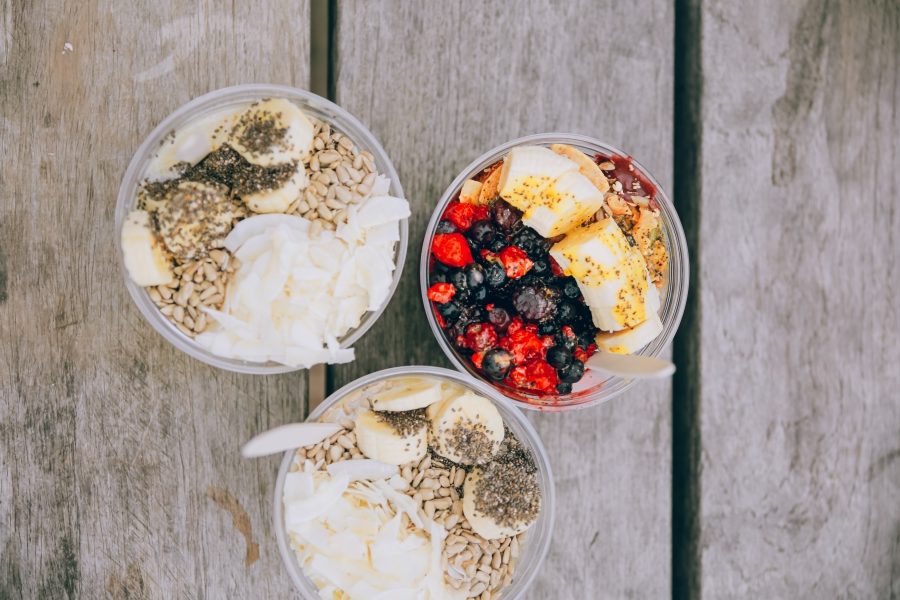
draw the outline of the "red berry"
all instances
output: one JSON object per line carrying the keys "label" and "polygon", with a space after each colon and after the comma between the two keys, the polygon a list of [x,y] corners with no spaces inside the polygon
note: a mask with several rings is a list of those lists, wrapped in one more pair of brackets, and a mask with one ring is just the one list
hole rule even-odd
{"label": "red berry", "polygon": [[465,346],[476,352],[482,352],[496,346],[498,337],[492,325],[485,323],[474,323],[467,326],[465,336]]}
{"label": "red berry", "polygon": [[438,311],[433,309],[433,312],[435,319],[439,326],[442,329],[446,327],[446,325],[445,321],[443,317]]}
{"label": "red berry", "polygon": [[512,334],[520,330],[524,327],[524,323],[520,316],[514,316],[508,328],[508,333]]}
{"label": "red berry", "polygon": [[472,363],[476,368],[481,369],[485,353],[484,351],[480,352],[472,353],[471,359]]}
{"label": "red berry", "polygon": [[437,260],[448,266],[461,267],[465,266],[473,262],[473,258],[469,247],[464,236],[459,233],[450,233],[448,234],[436,234],[432,243],[432,252]]}
{"label": "red berry", "polygon": [[573,356],[578,360],[582,362],[585,362],[589,356],[587,352],[584,348],[580,347],[576,347],[573,352]]}
{"label": "red berry", "polygon": [[552,256],[548,255],[551,270],[553,274],[558,277],[561,277],[565,275],[563,270]]}
{"label": "red berry", "polygon": [[456,292],[456,289],[454,285],[450,283],[436,283],[429,288],[427,292],[427,297],[432,301],[443,304],[451,300],[454,296]]}
{"label": "red berry", "polygon": [[546,393],[554,393],[559,382],[556,370],[543,359],[536,359],[524,365],[520,365],[514,368],[510,373],[506,382],[516,387],[522,389],[533,390]]}
{"label": "red berry", "polygon": [[509,278],[514,279],[524,276],[533,266],[533,262],[523,250],[514,246],[509,246],[500,251],[500,259]]}
{"label": "red berry", "polygon": [[490,210],[488,206],[484,205],[475,206],[473,223],[479,221],[486,220],[490,220]]}
{"label": "red berry", "polygon": [[500,342],[500,346],[508,350],[514,355],[515,364],[521,364],[535,357],[543,358],[546,353],[546,348],[541,338],[531,331],[527,327],[508,332],[508,335],[503,338]]}
{"label": "red berry", "polygon": [[467,231],[476,220],[476,206],[458,202],[451,202],[448,206],[443,216],[444,219],[451,222],[459,231]]}

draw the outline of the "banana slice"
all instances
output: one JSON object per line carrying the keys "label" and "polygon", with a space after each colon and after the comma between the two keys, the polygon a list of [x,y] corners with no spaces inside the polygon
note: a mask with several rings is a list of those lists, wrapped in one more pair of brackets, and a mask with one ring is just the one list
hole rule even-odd
{"label": "banana slice", "polygon": [[569,172],[577,172],[579,167],[576,163],[555,153],[547,148],[539,146],[521,146],[511,149],[504,159],[499,182],[499,194],[507,202],[523,211],[527,211],[531,206],[540,201],[543,190],[560,177]]}
{"label": "banana slice", "polygon": [[438,407],[431,411],[431,426],[434,450],[442,456],[460,464],[483,464],[490,461],[499,449],[504,437],[504,422],[498,410],[490,400],[472,392],[467,391],[460,395],[447,398]]}
{"label": "banana slice", "polygon": [[307,186],[309,182],[305,168],[302,163],[298,163],[296,169],[286,180],[272,188],[257,191],[241,193],[239,187],[235,190],[247,207],[252,211],[258,213],[285,213],[292,203],[301,197],[302,192]]}
{"label": "banana slice", "polygon": [[393,465],[401,465],[422,459],[427,452],[427,420],[422,417],[416,418],[411,413],[393,412],[378,413],[369,410],[359,412],[355,421],[355,431],[359,448],[366,457]]}
{"label": "banana slice", "polygon": [[459,199],[461,203],[475,204],[479,204],[479,195],[482,188],[482,183],[472,179],[467,179],[463,184],[460,193]]}
{"label": "banana slice", "polygon": [[299,107],[286,99],[274,98],[255,103],[238,119],[231,133],[228,143],[248,161],[259,166],[270,167],[295,162],[300,163],[309,153],[313,141],[314,126]]}
{"label": "banana slice", "polygon": [[599,191],[605,194],[609,188],[609,183],[605,175],[596,162],[575,147],[564,144],[552,144],[550,149],[554,152],[571,160],[579,165],[579,171],[592,182]]}
{"label": "banana slice", "polygon": [[654,298],[645,261],[639,251],[631,246],[618,226],[612,218],[606,218],[569,233],[563,240],[551,247],[550,254],[564,271],[575,278],[587,304],[590,308],[594,325],[605,332],[614,332],[633,327],[647,320],[649,314],[658,308],[658,293],[656,297],[656,309],[650,305]]}
{"label": "banana slice", "polygon": [[[467,474],[463,488],[463,513],[475,533],[486,539],[491,540],[516,535],[528,529],[536,520],[540,512],[541,498],[537,485],[535,474],[504,464],[492,463],[484,468],[476,467]],[[517,484],[515,489],[507,489],[511,483]]]}
{"label": "banana slice", "polygon": [[377,411],[407,411],[425,408],[442,400],[442,387],[439,381],[423,378],[400,378],[389,381],[388,387],[372,395],[371,400],[373,409]]}
{"label": "banana slice", "polygon": [[599,351],[622,354],[631,354],[637,352],[655,339],[663,331],[663,324],[658,314],[654,312],[649,315],[647,320],[631,328],[609,333],[600,332],[594,337]]}
{"label": "banana slice", "polygon": [[194,166],[210,153],[218,149],[226,140],[231,129],[244,109],[227,108],[217,111],[205,117],[196,120],[172,132],[162,143],[148,165],[146,176],[152,180],[163,180],[180,176],[179,166],[186,164]]}
{"label": "banana slice", "polygon": [[121,234],[121,241],[125,266],[131,279],[138,285],[145,286],[165,285],[171,282],[174,277],[171,262],[161,243],[151,227],[150,216],[148,212],[140,210],[134,210],[126,217]]}
{"label": "banana slice", "polygon": [[546,238],[551,238],[571,230],[590,219],[603,205],[604,196],[590,180],[579,172],[570,172],[561,176],[544,189],[540,197],[524,213],[522,219],[524,223]]}

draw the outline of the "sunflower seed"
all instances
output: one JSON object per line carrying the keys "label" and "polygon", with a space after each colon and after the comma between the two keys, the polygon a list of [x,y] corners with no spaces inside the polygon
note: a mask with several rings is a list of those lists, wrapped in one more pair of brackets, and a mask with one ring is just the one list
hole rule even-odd
{"label": "sunflower seed", "polygon": [[335,162],[340,160],[341,158],[340,154],[334,150],[326,150],[321,152],[317,155],[320,165],[324,167],[328,166]]}
{"label": "sunflower seed", "polygon": [[179,305],[175,307],[172,315],[175,321],[179,323],[183,322],[185,315],[185,310],[183,306]]}

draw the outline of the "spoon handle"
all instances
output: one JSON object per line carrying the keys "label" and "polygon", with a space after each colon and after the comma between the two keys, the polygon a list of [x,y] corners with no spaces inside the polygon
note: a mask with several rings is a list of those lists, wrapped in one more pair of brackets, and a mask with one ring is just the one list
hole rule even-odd
{"label": "spoon handle", "polygon": [[601,352],[597,352],[589,358],[585,364],[587,368],[610,375],[631,379],[659,379],[671,376],[675,371],[675,366],[672,362],[662,358],[638,355],[629,355]]}

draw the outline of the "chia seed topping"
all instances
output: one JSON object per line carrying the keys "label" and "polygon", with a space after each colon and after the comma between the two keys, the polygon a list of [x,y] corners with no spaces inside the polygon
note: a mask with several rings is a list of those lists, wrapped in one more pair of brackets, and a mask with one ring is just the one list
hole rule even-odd
{"label": "chia seed topping", "polygon": [[218,246],[231,229],[235,216],[232,204],[227,197],[227,188],[216,184],[183,181],[168,190],[165,202],[157,209],[156,216],[160,234],[166,246],[173,255],[183,262],[207,256],[210,249]]}
{"label": "chia seed topping", "polygon": [[540,511],[541,503],[541,493],[532,458],[519,452],[505,454],[504,460],[493,461],[482,468],[482,475],[474,489],[474,504],[476,511],[490,517],[499,525],[505,527],[515,527],[523,523],[529,523],[536,519]]}
{"label": "chia seed topping", "polygon": [[271,113],[267,111],[251,110],[243,115],[235,126],[233,131],[236,141],[251,154],[258,155],[268,152],[272,147],[283,147],[288,129],[277,125],[281,113]]}
{"label": "chia seed topping", "polygon": [[459,422],[449,431],[448,449],[455,455],[460,457],[460,462],[464,464],[480,465],[488,462],[492,459],[495,449],[495,445],[483,423]]}
{"label": "chia seed topping", "polygon": [[249,162],[230,146],[223,145],[186,173],[184,177],[196,181],[214,181],[228,186],[231,190],[232,196],[237,197],[281,187],[296,171],[297,163],[291,163],[271,168],[267,168],[255,165]]}
{"label": "chia seed topping", "polygon": [[424,408],[407,411],[374,411],[379,420],[389,425],[399,434],[405,436],[416,432],[427,426],[428,421]]}

